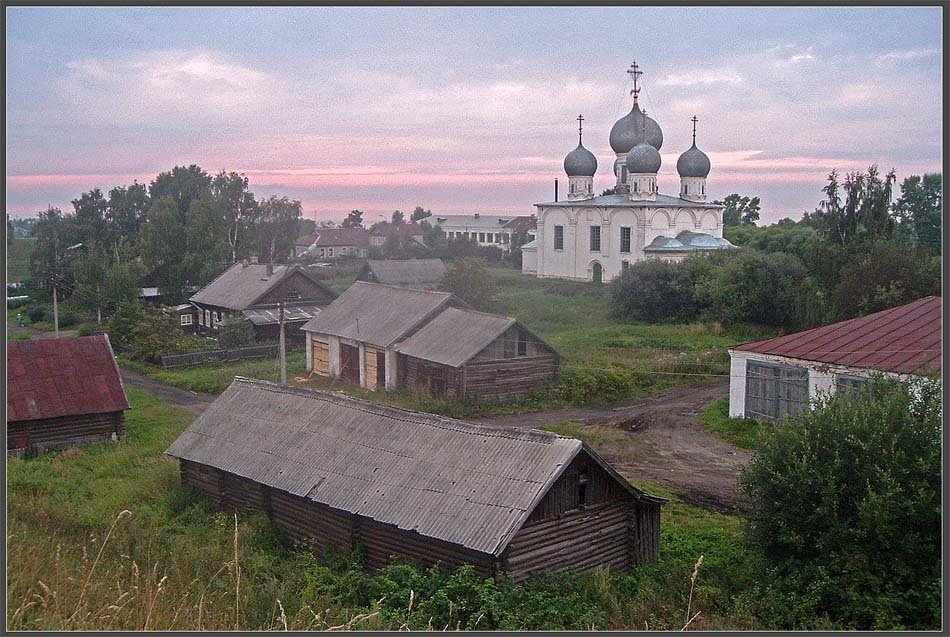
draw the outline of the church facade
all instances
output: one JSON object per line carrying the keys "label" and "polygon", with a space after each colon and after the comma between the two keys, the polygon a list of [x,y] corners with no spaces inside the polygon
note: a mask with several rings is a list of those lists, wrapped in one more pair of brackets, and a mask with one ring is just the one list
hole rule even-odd
{"label": "church facade", "polygon": [[693,145],[680,156],[677,163],[680,185],[677,196],[662,194],[658,191],[657,176],[661,163],[662,131],[656,121],[641,110],[638,101],[640,71],[635,62],[629,71],[633,77],[633,106],[630,112],[615,123],[610,133],[610,145],[616,155],[613,165],[616,182],[611,194],[594,196],[593,178],[597,170],[597,158],[582,144],[582,129],[579,125],[579,145],[564,158],[564,169],[568,178],[568,191],[566,200],[535,204],[538,210],[535,239],[522,247],[523,271],[542,277],[603,281],[616,277],[629,265],[647,258],[679,260],[691,254],[735,247],[722,234],[722,206],[706,201],[706,179],[711,168],[708,156],[695,145],[697,118],[693,117]]}

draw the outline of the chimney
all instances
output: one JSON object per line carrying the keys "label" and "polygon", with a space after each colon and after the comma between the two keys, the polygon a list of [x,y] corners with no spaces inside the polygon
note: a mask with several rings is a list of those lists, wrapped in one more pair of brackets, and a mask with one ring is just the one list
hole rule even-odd
{"label": "chimney", "polygon": [[554,183],[554,201],[557,202],[558,200],[558,180],[559,179],[555,178]]}
{"label": "chimney", "polygon": [[273,274],[273,263],[269,261],[266,265],[266,275],[268,276],[272,276]]}

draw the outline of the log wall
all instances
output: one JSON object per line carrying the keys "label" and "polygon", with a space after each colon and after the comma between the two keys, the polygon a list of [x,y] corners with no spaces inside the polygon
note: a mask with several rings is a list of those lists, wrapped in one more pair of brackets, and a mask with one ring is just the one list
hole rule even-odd
{"label": "log wall", "polygon": [[465,396],[475,398],[488,398],[502,400],[520,396],[535,390],[541,386],[555,380],[558,372],[558,357],[553,354],[542,354],[535,356],[527,356],[504,359],[471,361],[464,366],[465,382]]}
{"label": "log wall", "polygon": [[8,450],[21,454],[41,453],[48,450],[64,448],[88,444],[95,444],[123,438],[125,433],[124,412],[112,412],[113,413],[92,414],[26,421],[18,421],[7,423],[7,440]]}

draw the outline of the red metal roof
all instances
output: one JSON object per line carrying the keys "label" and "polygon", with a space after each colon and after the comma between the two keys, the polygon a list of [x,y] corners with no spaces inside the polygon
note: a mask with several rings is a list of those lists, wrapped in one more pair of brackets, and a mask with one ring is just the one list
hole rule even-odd
{"label": "red metal roof", "polygon": [[7,343],[7,422],[122,411],[131,408],[125,393],[107,334],[85,337],[12,341]]}
{"label": "red metal roof", "polygon": [[934,371],[942,373],[942,298],[937,296],[929,296],[908,304],[861,317],[780,337],[734,346],[734,350],[782,356],[830,364],[908,374],[922,374]]}

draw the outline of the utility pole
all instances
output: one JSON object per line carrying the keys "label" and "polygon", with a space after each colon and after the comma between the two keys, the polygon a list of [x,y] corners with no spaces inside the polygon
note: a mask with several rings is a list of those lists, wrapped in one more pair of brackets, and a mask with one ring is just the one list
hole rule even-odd
{"label": "utility pole", "polygon": [[279,350],[280,372],[280,385],[286,385],[286,360],[285,341],[284,318],[284,302],[280,300],[279,304]]}
{"label": "utility pole", "polygon": [[53,303],[54,325],[54,336],[59,339],[58,309],[56,276],[55,273],[52,280],[53,286]]}

